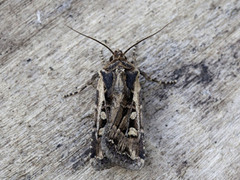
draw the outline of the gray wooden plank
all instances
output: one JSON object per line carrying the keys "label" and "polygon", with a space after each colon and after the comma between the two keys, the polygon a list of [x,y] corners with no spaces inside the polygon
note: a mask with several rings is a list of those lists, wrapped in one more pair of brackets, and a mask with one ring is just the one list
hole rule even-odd
{"label": "gray wooden plank", "polygon": [[[42,1],[5,1],[0,4],[1,22],[0,63],[1,61],[0,112],[0,179],[7,179],[238,179],[240,175],[239,156],[240,149],[239,138],[240,103],[239,92],[240,13],[240,2],[236,0],[203,1],[139,1],[87,1],[59,0],[54,2]],[[162,87],[141,78],[142,84],[147,157],[145,168],[138,172],[131,171],[116,167],[101,171],[95,171],[85,159],[88,151],[93,120],[90,116],[94,110],[95,88],[90,86],[79,95],[63,100],[63,95],[84,84],[95,71],[100,70],[103,64],[99,56],[102,49],[106,62],[110,55],[108,51],[98,44],[71,31],[64,25],[67,24],[80,31],[104,41],[113,49],[125,49],[141,38],[157,30],[174,19],[173,23],[157,35],[138,45],[137,50],[138,55],[137,65],[154,77],[164,80],[177,78],[178,82],[175,86]],[[132,54],[130,51],[128,55],[130,59]]]}

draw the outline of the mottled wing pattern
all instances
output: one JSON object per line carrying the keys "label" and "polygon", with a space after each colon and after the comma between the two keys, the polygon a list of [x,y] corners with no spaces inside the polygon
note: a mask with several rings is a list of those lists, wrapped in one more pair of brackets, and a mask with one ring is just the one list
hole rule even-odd
{"label": "mottled wing pattern", "polygon": [[139,99],[140,91],[139,75],[140,75],[139,71],[132,65],[126,62],[118,62],[100,71],[100,77],[97,89],[97,100],[96,116],[93,137],[93,150],[92,157],[95,157],[93,164],[97,169],[107,168],[113,165],[118,165],[130,169],[136,170],[142,168],[144,164],[143,129],[141,123],[141,107]]}

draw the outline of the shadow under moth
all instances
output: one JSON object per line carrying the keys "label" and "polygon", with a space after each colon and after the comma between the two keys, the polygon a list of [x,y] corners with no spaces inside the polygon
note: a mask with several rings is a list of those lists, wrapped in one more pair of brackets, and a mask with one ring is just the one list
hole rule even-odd
{"label": "shadow under moth", "polygon": [[[91,84],[94,79],[98,78],[95,115],[95,121],[92,134],[91,153],[91,164],[98,170],[108,168],[117,165],[127,169],[136,170],[141,169],[144,165],[145,152],[144,151],[144,133],[142,123],[142,106],[140,102],[140,88],[141,90],[139,79],[140,73],[148,80],[164,84],[176,83],[176,81],[163,82],[152,79],[145,73],[138,68],[132,63],[128,61],[125,55],[129,50],[141,42],[151,37],[159,32],[166,27],[169,23],[163,27],[163,28],[152,34],[138,41],[123,52],[120,50],[113,51],[105,44],[91,37],[79,32],[68,26],[72,30],[83,36],[91,39],[99,43],[108,49],[112,54],[110,60],[100,72],[94,75],[88,84]],[[87,86],[85,86],[78,91],[64,96],[67,97],[74,95],[82,91]]]}

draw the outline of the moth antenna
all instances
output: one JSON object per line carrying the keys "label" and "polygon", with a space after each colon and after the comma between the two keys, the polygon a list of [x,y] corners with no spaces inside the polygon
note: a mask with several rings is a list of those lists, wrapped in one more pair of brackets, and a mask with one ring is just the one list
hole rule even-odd
{"label": "moth antenna", "polygon": [[125,54],[132,48],[141,42],[153,36],[158,33],[164,29],[170,24],[174,21],[172,21],[166,24],[166,25],[156,32],[138,41],[127,49],[124,53]]}
{"label": "moth antenna", "polygon": [[84,34],[78,31],[67,25],[66,24],[67,27],[79,34],[86,37],[91,39],[97,42],[105,47],[113,54],[115,53],[105,44],[94,38]]}

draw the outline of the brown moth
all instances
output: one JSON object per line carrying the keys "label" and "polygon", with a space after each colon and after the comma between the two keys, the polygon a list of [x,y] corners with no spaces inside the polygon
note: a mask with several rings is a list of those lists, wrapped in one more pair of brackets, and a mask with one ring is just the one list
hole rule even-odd
{"label": "brown moth", "polygon": [[[92,164],[98,170],[111,167],[117,165],[126,168],[126,169],[137,170],[141,169],[144,165],[145,152],[144,151],[144,133],[142,123],[142,106],[140,102],[140,91],[141,89],[139,79],[140,73],[148,80],[164,84],[175,83],[175,81],[165,82],[161,82],[150,78],[142,71],[138,69],[135,65],[128,61],[125,55],[129,50],[144,40],[156,34],[166,27],[169,23],[163,27],[163,28],[139,41],[123,52],[120,50],[113,51],[105,44],[91,37],[77,31],[68,26],[71,29],[79,34],[91,39],[105,46],[112,54],[108,63],[99,73],[94,75],[92,79],[87,84],[91,84],[94,78],[98,77],[95,117],[95,121],[92,134],[91,154]],[[85,86],[79,91],[69,94],[63,97],[67,97],[76,94],[82,91],[87,86]]]}

